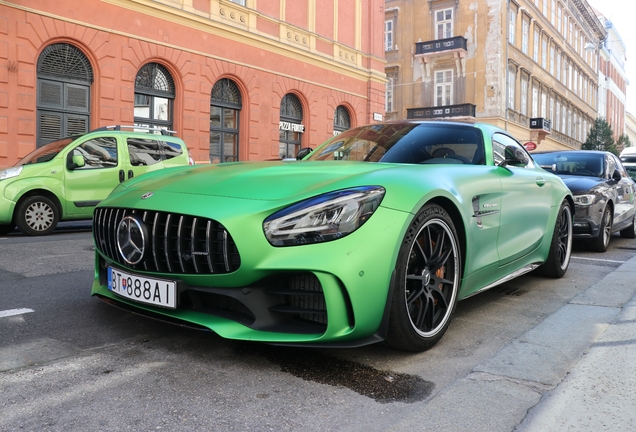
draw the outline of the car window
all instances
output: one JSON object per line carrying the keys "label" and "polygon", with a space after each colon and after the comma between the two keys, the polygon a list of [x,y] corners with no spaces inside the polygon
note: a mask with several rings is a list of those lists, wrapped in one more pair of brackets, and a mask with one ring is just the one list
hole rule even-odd
{"label": "car window", "polygon": [[73,137],[69,137],[54,141],[36,149],[19,161],[16,165],[17,166],[47,162],[51,160],[69,144],[80,136],[75,136]]}
{"label": "car window", "polygon": [[345,160],[354,161],[421,164],[484,164],[483,138],[479,129],[472,127],[445,125],[409,124],[391,124],[389,125],[373,125],[343,132],[312,153],[308,160]]}
{"label": "car window", "polygon": [[88,140],[73,149],[73,155],[83,155],[85,163],[84,166],[75,168],[77,170],[84,170],[110,168],[117,166],[118,162],[117,141],[115,137],[101,137]]}
{"label": "car window", "polygon": [[608,164],[607,169],[608,167],[607,172],[605,175],[606,177],[611,178],[614,172],[617,168],[617,164],[612,155],[611,154],[608,158],[607,163]]}
{"label": "car window", "polygon": [[521,151],[527,155],[528,163],[523,167],[534,167],[533,160],[532,158],[525,148],[518,142],[512,138],[506,135],[499,133],[495,133],[492,138],[493,154],[494,161],[495,165],[498,165],[505,160],[506,147],[512,146]]}
{"label": "car window", "polygon": [[177,143],[161,141],[159,144],[162,150],[164,160],[170,159],[179,156],[183,154],[183,150],[181,145]]}
{"label": "car window", "polygon": [[614,161],[616,167],[619,171],[620,172],[622,177],[629,177],[629,175],[626,171],[623,165],[618,157],[614,155],[611,155],[611,156]]}
{"label": "car window", "polygon": [[127,140],[127,144],[131,166],[149,166],[160,162],[163,160],[161,148],[159,141],[154,139],[137,138],[129,137]]}
{"label": "car window", "polygon": [[604,160],[604,154],[584,151],[563,151],[561,152],[551,152],[534,154],[533,157],[538,164],[545,169],[550,170],[555,166],[555,174],[587,176],[601,177],[605,177]]}

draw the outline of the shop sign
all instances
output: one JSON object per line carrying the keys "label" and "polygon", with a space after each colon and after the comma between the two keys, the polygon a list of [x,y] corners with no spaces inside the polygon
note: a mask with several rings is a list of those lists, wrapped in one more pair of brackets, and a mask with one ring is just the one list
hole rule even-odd
{"label": "shop sign", "polygon": [[290,123],[292,122],[279,121],[279,129],[283,131],[291,131],[295,132],[304,133],[304,125],[302,124]]}

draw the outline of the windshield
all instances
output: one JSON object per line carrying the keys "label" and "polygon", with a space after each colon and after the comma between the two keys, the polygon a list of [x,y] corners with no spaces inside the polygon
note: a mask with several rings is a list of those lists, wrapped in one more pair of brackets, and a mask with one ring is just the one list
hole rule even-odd
{"label": "windshield", "polygon": [[462,164],[483,164],[483,143],[480,130],[476,128],[448,124],[442,125],[411,123],[396,123],[371,125],[345,131],[321,146],[309,156],[306,160],[338,160],[372,162],[405,163],[419,164],[432,163]]}
{"label": "windshield", "polygon": [[60,140],[54,141],[36,149],[15,164],[17,166],[40,163],[47,162],[51,160],[70,143],[80,136],[61,138]]}
{"label": "windshield", "polygon": [[544,153],[532,154],[533,158],[541,167],[558,175],[570,175],[587,176],[602,177],[604,172],[604,156],[602,153],[582,152],[552,152],[550,153]]}

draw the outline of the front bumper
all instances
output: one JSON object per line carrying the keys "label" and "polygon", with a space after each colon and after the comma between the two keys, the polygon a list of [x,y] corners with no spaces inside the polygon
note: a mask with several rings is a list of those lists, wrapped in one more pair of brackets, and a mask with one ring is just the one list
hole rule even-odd
{"label": "front bumper", "polygon": [[[173,322],[211,330],[225,338],[266,342],[272,343],[353,346],[376,342],[382,339],[382,329],[388,315],[387,310],[392,275],[404,227],[410,222],[411,214],[380,207],[363,226],[349,236],[330,242],[290,247],[272,247],[265,238],[260,225],[252,232],[245,224],[243,230],[230,230],[240,256],[240,266],[235,270],[221,274],[199,274],[132,269],[124,263],[115,261],[96,246],[95,275],[92,294],[136,312]],[[176,280],[178,288],[178,303],[176,309],[166,309],[136,302],[115,294],[108,289],[106,272],[108,265],[149,277]]]}

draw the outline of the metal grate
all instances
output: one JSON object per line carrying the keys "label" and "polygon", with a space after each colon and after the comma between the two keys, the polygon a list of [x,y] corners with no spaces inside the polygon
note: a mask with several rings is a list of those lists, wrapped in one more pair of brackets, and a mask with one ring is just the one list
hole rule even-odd
{"label": "metal grate", "polygon": [[[240,266],[240,256],[235,243],[225,227],[216,221],[210,219],[172,213],[119,208],[105,208],[96,208],[93,220],[93,232],[96,246],[100,252],[111,260],[130,269],[142,271],[179,274],[226,274],[236,271]],[[123,217],[136,215],[147,228],[146,248],[143,259],[136,265],[127,264],[119,252],[117,244],[117,229]]]}
{"label": "metal grate", "polygon": [[79,49],[72,45],[63,43],[49,45],[45,48],[38,59],[37,69],[38,77],[40,78],[48,76],[66,80],[70,79],[88,83],[93,83],[93,73],[92,68],[88,59]]}
{"label": "metal grate", "polygon": [[294,319],[320,325],[327,326],[327,309],[323,290],[319,280],[314,274],[303,274],[290,278],[285,289],[267,289],[267,293],[282,295],[285,303],[268,308],[273,312],[283,313]]}
{"label": "metal grate", "polygon": [[220,106],[238,109],[241,109],[242,105],[242,101],[240,92],[236,84],[229,79],[225,78],[220,80],[213,86],[211,97],[211,105]]}

